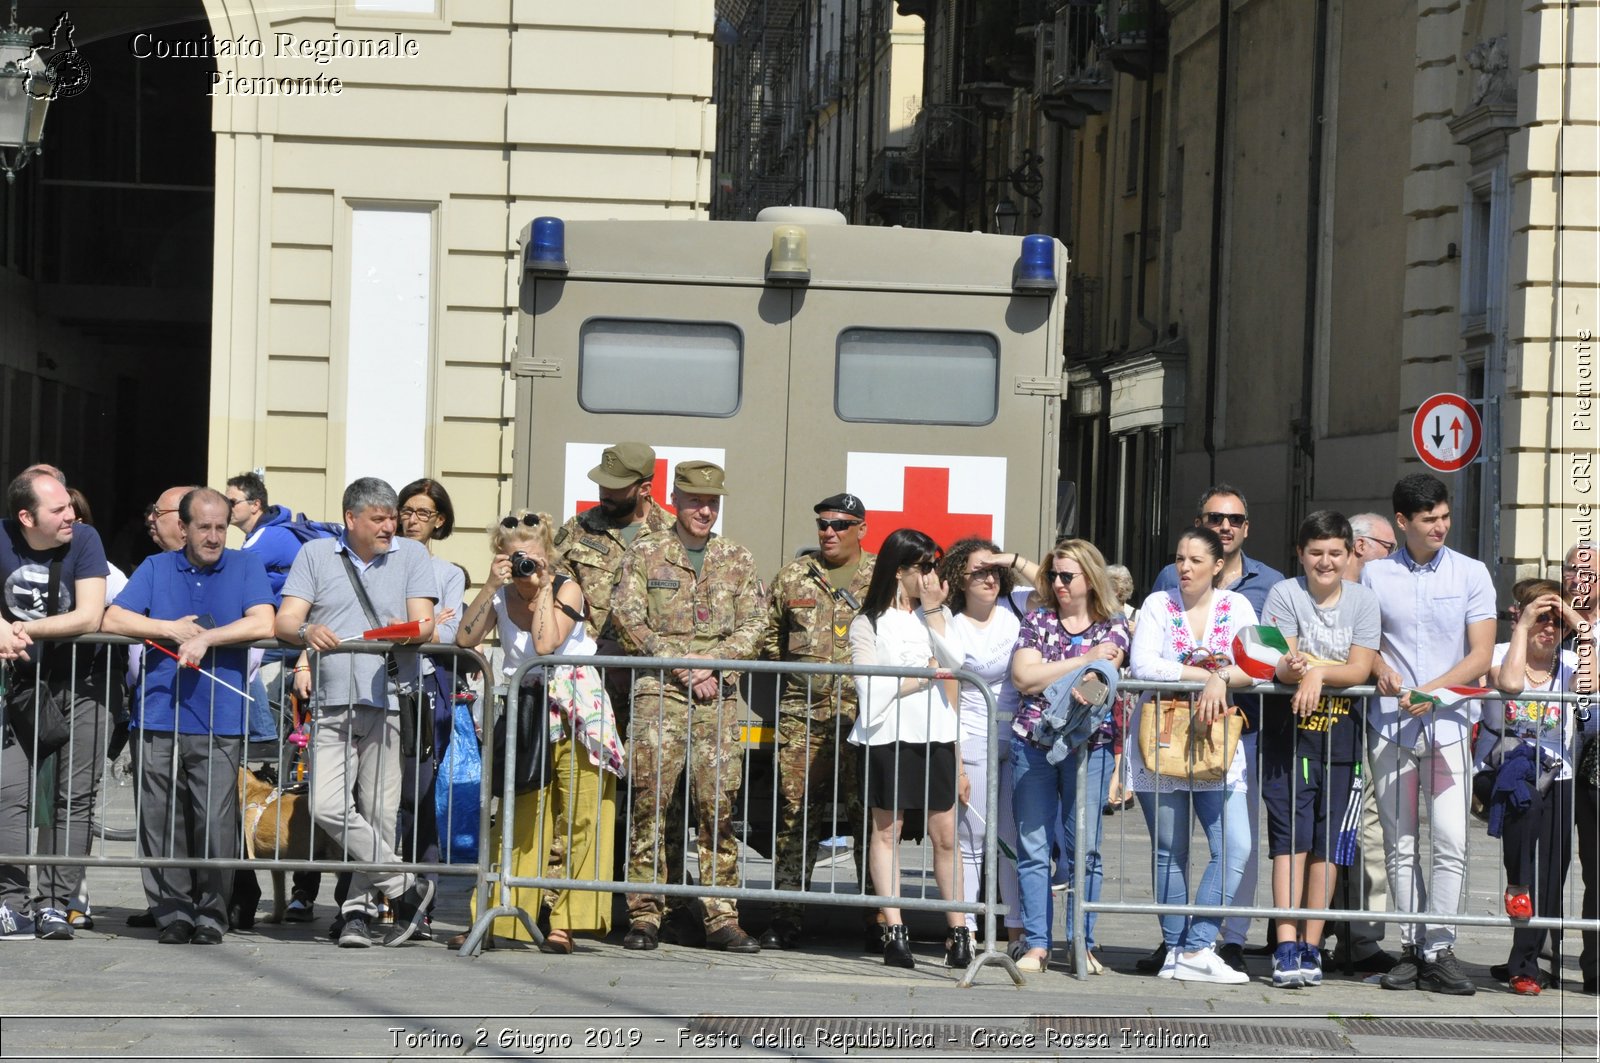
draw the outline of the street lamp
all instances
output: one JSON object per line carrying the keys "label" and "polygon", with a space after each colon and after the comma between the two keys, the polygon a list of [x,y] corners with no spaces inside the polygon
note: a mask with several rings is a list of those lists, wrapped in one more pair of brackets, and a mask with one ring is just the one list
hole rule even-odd
{"label": "street lamp", "polygon": [[1002,196],[996,204],[993,211],[996,230],[999,235],[1011,236],[1015,235],[1020,212],[1015,203],[1008,197]]}
{"label": "street lamp", "polygon": [[32,156],[39,153],[46,113],[52,94],[54,76],[35,51],[33,36],[38,30],[17,25],[17,0],[12,0],[10,7],[10,24],[0,29],[0,169],[5,172],[7,184],[13,184],[16,172],[25,167]]}

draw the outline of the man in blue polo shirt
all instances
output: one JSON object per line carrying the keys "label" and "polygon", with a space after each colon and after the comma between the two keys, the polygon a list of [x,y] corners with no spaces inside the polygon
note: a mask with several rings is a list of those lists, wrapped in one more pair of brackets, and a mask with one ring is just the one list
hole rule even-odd
{"label": "man in blue polo shirt", "polygon": [[[1444,545],[1452,523],[1448,491],[1442,481],[1428,474],[1412,474],[1396,482],[1392,498],[1401,548],[1390,556],[1364,565],[1360,582],[1376,592],[1380,603],[1382,640],[1373,678],[1380,697],[1369,703],[1368,742],[1394,909],[1435,915],[1426,925],[1402,923],[1403,958],[1380,980],[1384,989],[1472,995],[1476,987],[1454,957],[1455,927],[1446,921],[1461,910],[1465,877],[1471,729],[1481,710],[1476,700],[1442,707],[1419,696],[1445,687],[1475,684],[1488,670],[1495,641],[1497,600],[1487,566]],[[1431,840],[1425,865],[1419,830],[1418,795],[1426,797]]]}
{"label": "man in blue polo shirt", "polygon": [[[1222,541],[1224,566],[1217,586],[1243,595],[1259,615],[1263,615],[1268,593],[1285,578],[1278,570],[1244,555],[1243,547],[1249,533],[1248,506],[1242,491],[1224,481],[1207,488],[1200,497],[1194,524],[1213,530]],[[1259,817],[1257,753],[1259,698],[1239,696],[1238,703],[1254,720],[1240,742],[1246,758],[1246,784],[1251,797],[1249,804],[1250,837],[1259,838]],[[1244,946],[1250,920],[1240,917],[1224,920],[1217,952],[1234,970],[1245,971]],[[1251,905],[1254,899],[1258,873],[1259,851],[1253,845],[1232,904]],[[1150,590],[1177,594],[1178,583],[1175,565],[1169,564],[1159,573]]]}
{"label": "man in blue polo shirt", "polygon": [[[257,557],[224,547],[228,525],[229,499],[214,490],[199,487],[184,495],[177,508],[187,536],[183,549],[155,554],[140,565],[104,617],[103,630],[136,638],[159,640],[176,647],[179,660],[155,650],[144,654],[145,671],[133,700],[133,726],[138,729],[142,770],[139,831],[141,852],[148,856],[230,858],[237,854],[240,839],[238,780],[246,718],[244,699],[236,690],[246,689],[247,643],[272,637],[275,613],[267,572]],[[145,889],[164,944],[218,944],[228,926],[228,904],[233,872],[210,867],[144,869]]]}

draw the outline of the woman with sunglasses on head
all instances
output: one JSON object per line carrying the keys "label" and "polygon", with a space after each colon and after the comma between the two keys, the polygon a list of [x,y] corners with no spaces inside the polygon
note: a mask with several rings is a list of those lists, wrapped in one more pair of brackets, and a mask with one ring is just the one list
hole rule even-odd
{"label": "woman with sunglasses on head", "polygon": [[[1020,907],[1028,947],[1017,965],[1024,971],[1042,972],[1047,968],[1051,945],[1051,843],[1058,831],[1064,836],[1063,863],[1070,879],[1075,840],[1078,769],[1080,758],[1087,758],[1088,792],[1081,797],[1088,811],[1084,887],[1086,900],[1098,900],[1103,876],[1100,858],[1101,812],[1111,775],[1113,728],[1109,717],[1082,749],[1052,765],[1047,761],[1051,746],[1035,736],[1047,703],[1043,693],[1053,684],[1093,662],[1102,661],[1119,668],[1126,663],[1129,646],[1128,626],[1117,605],[1100,551],[1084,539],[1059,541],[1037,571],[1036,591],[1042,604],[1022,619],[1010,671],[1020,697],[1011,737],[1013,804],[1018,839],[1017,862]],[[1089,974],[1103,974],[1104,966],[1092,950],[1095,914],[1089,913],[1086,924]],[[1069,944],[1074,925],[1070,904],[1066,924]]]}
{"label": "woman with sunglasses on head", "polygon": [[[869,863],[874,889],[881,896],[898,897],[900,885],[899,849],[904,812],[922,810],[933,849],[933,870],[941,896],[959,897],[954,808],[957,795],[957,721],[950,684],[930,679],[857,675],[858,716],[848,740],[863,747],[862,781],[871,819]],[[854,665],[927,668],[936,666],[929,627],[945,625],[947,588],[938,571],[938,549],[931,537],[912,529],[899,529],[888,536],[879,552],[864,604],[849,630]],[[916,965],[899,908],[885,906],[884,965],[910,968]],[[946,913],[951,932],[967,930],[964,914]]]}
{"label": "woman with sunglasses on head", "polygon": [[[600,880],[611,877],[615,784],[624,772],[624,754],[611,703],[596,668],[587,665],[550,667],[543,690],[523,686],[518,710],[537,713],[548,701],[549,785],[516,797],[513,874],[535,876],[564,871],[565,877]],[[491,547],[495,553],[488,579],[466,611],[455,639],[458,645],[475,648],[494,626],[498,628],[505,676],[509,677],[532,655],[594,656],[595,640],[587,633],[585,597],[576,582],[552,570],[554,528],[549,515],[519,510],[491,529]],[[540,946],[544,952],[571,954],[574,934],[589,933],[604,937],[610,926],[611,896],[590,891],[562,890],[549,911],[551,929]],[[506,916],[496,921],[495,933],[516,938],[521,922]],[[565,850],[563,870],[546,868],[552,845],[559,839]],[[521,898],[512,901],[529,911],[538,911],[538,905]]]}
{"label": "woman with sunglasses on head", "polygon": [[[944,668],[969,670],[984,680],[996,702],[996,732],[1004,750],[1009,750],[1010,730],[1018,695],[1011,681],[1010,662],[1020,624],[1034,590],[1029,582],[1015,583],[1018,575],[1027,582],[1038,572],[1036,565],[986,539],[970,538],[954,543],[940,568],[949,590],[950,618],[942,630],[931,628],[936,656]],[[958,773],[957,837],[964,871],[963,899],[973,903],[980,895],[987,826],[988,703],[977,686],[961,685],[958,712],[961,760]],[[1000,897],[1008,908],[1006,931],[1012,940],[1021,938],[1023,926],[1017,906],[1016,831],[1012,816],[1010,759],[1008,751],[999,758],[998,801],[995,818],[1000,841],[997,872]],[[972,958],[971,936],[977,932],[976,916],[968,914],[965,931],[953,930],[945,961],[952,967],[966,967]]]}
{"label": "woman with sunglasses on head", "polygon": [[[1175,553],[1176,591],[1153,591],[1140,609],[1130,654],[1132,677],[1165,682],[1202,682],[1204,688],[1176,711],[1193,711],[1194,727],[1204,731],[1220,718],[1239,711],[1229,701],[1229,691],[1251,686],[1250,676],[1231,663],[1232,642],[1237,631],[1258,623],[1256,611],[1242,594],[1218,588],[1224,569],[1224,546],[1218,534],[1209,527],[1193,527],[1180,536]],[[1245,776],[1247,755],[1241,742],[1221,780],[1209,781],[1158,774],[1156,766],[1146,764],[1137,739],[1144,713],[1160,711],[1159,700],[1146,697],[1130,716],[1124,752],[1131,787],[1141,804],[1154,849],[1154,891],[1159,904],[1189,904],[1188,859],[1192,809],[1207,837],[1211,857],[1194,892],[1195,905],[1230,905],[1256,842],[1250,828],[1250,801]],[[1215,915],[1162,916],[1159,977],[1229,984],[1248,983],[1248,975],[1229,966],[1214,948],[1221,920]]]}
{"label": "woman with sunglasses on head", "polygon": [[[1504,898],[1505,912],[1513,919],[1563,916],[1562,889],[1572,856],[1574,712],[1573,704],[1540,700],[1539,694],[1577,691],[1578,658],[1561,644],[1568,630],[1576,630],[1583,620],[1563,598],[1561,584],[1545,579],[1525,579],[1512,587],[1514,624],[1509,642],[1496,645],[1488,675],[1490,683],[1512,699],[1482,701],[1483,715],[1474,749],[1475,771],[1488,774],[1480,794],[1490,805],[1490,832],[1500,834],[1507,882]],[[1543,988],[1559,984],[1559,940],[1550,975],[1539,971],[1538,960],[1547,930],[1515,927],[1507,965],[1492,967],[1490,972],[1518,995],[1537,995]],[[1527,778],[1527,805],[1520,810],[1499,791],[1516,777]]]}

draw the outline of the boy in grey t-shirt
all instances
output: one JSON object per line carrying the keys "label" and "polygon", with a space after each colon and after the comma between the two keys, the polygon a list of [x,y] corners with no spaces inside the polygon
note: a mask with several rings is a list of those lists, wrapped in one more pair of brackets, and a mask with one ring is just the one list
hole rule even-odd
{"label": "boy in grey t-shirt", "polygon": [[[1297,552],[1304,575],[1277,583],[1268,594],[1261,621],[1281,631],[1292,650],[1278,663],[1277,681],[1300,686],[1296,694],[1264,696],[1261,743],[1263,797],[1267,812],[1269,852],[1274,864],[1274,905],[1325,909],[1333,891],[1339,866],[1349,864],[1354,856],[1354,824],[1345,824],[1349,812],[1359,815],[1360,749],[1359,706],[1349,697],[1323,695],[1322,688],[1356,685],[1369,679],[1381,637],[1379,604],[1372,590],[1341,578],[1354,540],[1345,517],[1328,510],[1310,514],[1297,533]],[[1323,920],[1309,919],[1300,924],[1286,919],[1278,921],[1273,984],[1285,988],[1320,984]]]}

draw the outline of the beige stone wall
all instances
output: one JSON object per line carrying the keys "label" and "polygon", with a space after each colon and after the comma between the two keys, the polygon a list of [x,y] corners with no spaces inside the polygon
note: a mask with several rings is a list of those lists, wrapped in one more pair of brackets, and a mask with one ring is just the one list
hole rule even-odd
{"label": "beige stone wall", "polygon": [[1502,508],[1503,556],[1518,576],[1551,571],[1574,541],[1597,538],[1595,463],[1600,444],[1600,424],[1595,403],[1597,306],[1600,272],[1600,8],[1596,3],[1528,3],[1519,12],[1520,46],[1512,54],[1520,132],[1511,143],[1512,212],[1512,261],[1520,274],[1511,296],[1507,383],[1510,394],[1505,427],[1506,486]]}
{"label": "beige stone wall", "polygon": [[[264,466],[273,498],[336,520],[341,488],[363,470],[344,468],[351,211],[358,204],[415,206],[433,212],[428,423],[396,428],[427,433],[423,474],[441,479],[454,498],[461,534],[442,545],[445,555],[481,575],[487,551],[479,531],[518,500],[510,498],[512,392],[506,380],[518,279],[517,234],[537,214],[585,218],[704,217],[709,196],[714,119],[711,102],[712,0],[626,0],[589,6],[546,0],[440,0],[433,18],[355,11],[349,0],[205,0],[213,34],[264,40],[263,59],[218,60],[223,73],[272,78],[336,75],[344,82],[340,95],[307,98],[216,96],[212,120],[217,139],[217,206],[209,479],[215,483],[243,469]],[[398,31],[418,42],[414,58],[309,60],[274,56],[275,32],[310,38],[380,38]]]}

